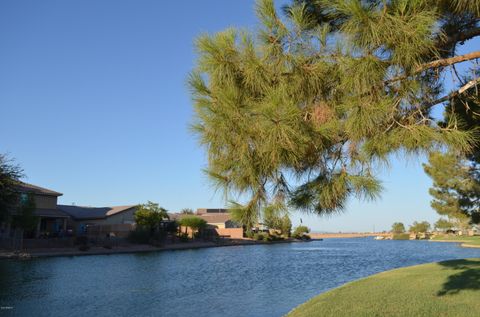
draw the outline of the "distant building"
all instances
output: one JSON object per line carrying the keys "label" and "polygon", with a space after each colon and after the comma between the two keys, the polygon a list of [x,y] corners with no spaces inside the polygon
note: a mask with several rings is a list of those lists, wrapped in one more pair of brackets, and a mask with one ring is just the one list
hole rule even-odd
{"label": "distant building", "polygon": [[194,215],[178,213],[169,213],[170,220],[179,220],[184,217],[191,216],[195,216],[204,219],[207,223],[207,229],[214,232],[219,236],[223,237],[227,237],[237,239],[242,239],[244,234],[242,226],[232,220],[231,216],[227,209],[217,208],[199,208]]}
{"label": "distant building", "polygon": [[134,215],[137,209],[137,205],[118,206],[110,207],[88,207],[69,205],[58,205],[58,207],[61,211],[70,216],[69,225],[78,233],[86,232],[87,226],[104,225],[127,224],[132,224],[135,222]]}
{"label": "distant building", "polygon": [[221,229],[232,228],[241,228],[241,226],[231,219],[231,215],[227,212],[227,213],[223,212],[225,213],[206,213],[199,216],[208,222],[207,223],[207,224],[212,227]]}

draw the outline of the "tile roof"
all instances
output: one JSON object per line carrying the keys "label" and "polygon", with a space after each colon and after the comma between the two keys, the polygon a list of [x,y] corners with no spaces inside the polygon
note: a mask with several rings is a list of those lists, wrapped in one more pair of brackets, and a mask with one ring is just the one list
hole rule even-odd
{"label": "tile roof", "polygon": [[44,188],[34,185],[22,182],[19,182],[17,186],[18,191],[28,193],[32,193],[42,195],[57,196],[61,196],[64,194],[48,189]]}
{"label": "tile roof", "polygon": [[136,207],[136,205],[119,206],[109,207],[89,207],[66,205],[58,205],[58,208],[72,217],[76,219],[103,219],[116,214],[123,212],[132,208]]}

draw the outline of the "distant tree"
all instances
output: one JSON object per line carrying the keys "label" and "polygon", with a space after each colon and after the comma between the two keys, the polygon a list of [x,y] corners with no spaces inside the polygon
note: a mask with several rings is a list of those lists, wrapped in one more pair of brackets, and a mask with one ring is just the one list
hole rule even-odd
{"label": "distant tree", "polygon": [[265,207],[263,213],[264,217],[263,221],[265,225],[271,229],[278,230],[280,231],[282,235],[289,237],[291,233],[291,229],[292,225],[289,217],[287,208],[280,202],[275,203]]}
{"label": "distant tree", "polygon": [[189,216],[182,217],[179,221],[179,225],[192,230],[192,236],[194,236],[197,232],[201,232],[207,225],[207,221],[202,218],[196,216],[192,216],[188,215]]}
{"label": "distant tree", "polygon": [[11,213],[16,208],[19,201],[20,194],[17,189],[18,182],[21,177],[24,176],[23,171],[20,166],[16,164],[4,154],[0,154],[0,223],[8,220]]}
{"label": "distant tree", "polygon": [[188,208],[183,208],[185,209],[182,209],[180,213],[183,214],[187,214],[191,215],[195,213],[194,212],[192,209]]}
{"label": "distant tree", "polygon": [[282,233],[282,235],[286,237],[290,237],[291,235],[292,223],[289,216],[288,215],[284,215],[281,219],[280,229]]}
{"label": "distant tree", "polygon": [[430,154],[428,164],[424,164],[424,170],[433,179],[433,186],[429,191],[433,198],[431,205],[439,215],[451,218],[456,218],[463,219],[462,215],[468,216],[472,222],[477,223],[480,221],[480,167],[476,162],[467,160],[466,158],[454,153],[449,152],[445,153],[435,152]]}
{"label": "distant tree", "polygon": [[452,229],[454,225],[453,224],[453,223],[445,219],[441,218],[434,224],[434,225],[437,230],[442,231],[446,231]]}
{"label": "distant tree", "polygon": [[419,233],[425,233],[429,231],[430,229],[430,225],[427,221],[419,222],[415,221],[410,227],[409,230],[410,232]]}
{"label": "distant tree", "polygon": [[151,233],[155,231],[161,221],[169,218],[167,210],[161,207],[156,203],[149,201],[145,204],[139,205],[135,213],[135,221],[137,225],[146,229]]}
{"label": "distant tree", "polygon": [[399,222],[395,222],[392,226],[392,232],[396,234],[403,233],[405,232],[405,227],[403,223]]}

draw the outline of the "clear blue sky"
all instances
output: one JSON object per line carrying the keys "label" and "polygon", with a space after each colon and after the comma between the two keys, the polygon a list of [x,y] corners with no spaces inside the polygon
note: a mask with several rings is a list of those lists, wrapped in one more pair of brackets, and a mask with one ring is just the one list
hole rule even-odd
{"label": "clear blue sky", "polygon": [[[0,6],[0,152],[10,154],[25,170],[28,182],[62,192],[60,203],[97,206],[134,204],[152,200],[175,212],[182,208],[221,207],[225,204],[221,194],[216,194],[201,170],[206,165],[205,154],[188,130],[192,110],[186,79],[195,62],[194,38],[202,32],[216,32],[232,26],[252,29],[256,24],[252,0],[204,0],[200,1],[110,0],[44,1],[2,0]],[[438,217],[430,208],[428,190],[431,182],[423,173],[419,159],[406,162],[394,159],[391,169],[381,174],[386,190],[381,200],[374,203],[351,202],[346,213],[328,218],[293,214],[292,219],[296,225],[300,218],[316,231],[367,231],[388,229],[395,220],[409,224],[415,220],[435,221]]]}

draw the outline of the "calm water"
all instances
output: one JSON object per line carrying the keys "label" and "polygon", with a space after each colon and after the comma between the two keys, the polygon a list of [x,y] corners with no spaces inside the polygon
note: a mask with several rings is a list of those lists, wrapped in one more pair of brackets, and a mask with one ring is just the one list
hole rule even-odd
{"label": "calm water", "polygon": [[0,310],[0,315],[33,316],[86,316],[90,314],[101,316],[230,316],[282,316],[299,304],[320,293],[350,281],[379,272],[410,265],[457,258],[480,257],[480,249],[465,249],[451,243],[437,243],[417,241],[376,241],[370,238],[332,239],[307,243],[231,247],[141,254],[50,258],[22,261],[0,261],[0,306],[12,306],[11,310]]}

